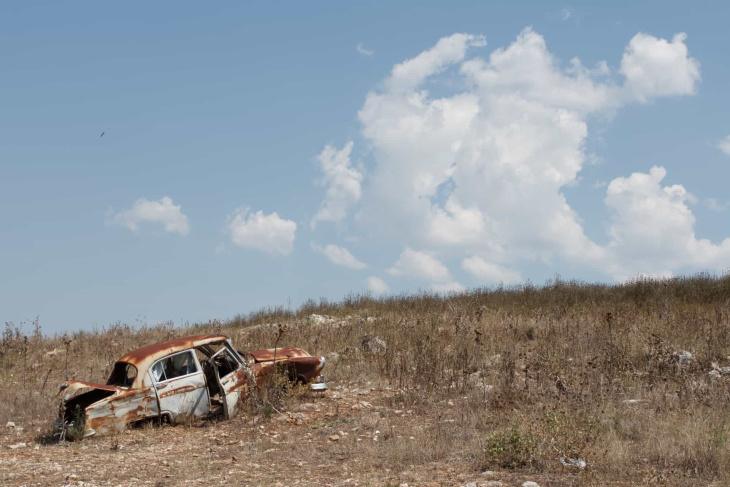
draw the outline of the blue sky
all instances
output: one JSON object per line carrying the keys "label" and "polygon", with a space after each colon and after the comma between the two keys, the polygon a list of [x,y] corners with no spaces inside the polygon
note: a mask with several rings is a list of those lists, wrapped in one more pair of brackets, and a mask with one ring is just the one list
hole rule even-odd
{"label": "blue sky", "polygon": [[271,305],[296,306],[309,298],[339,299],[349,292],[445,291],[503,283],[542,282],[553,276],[612,282],[641,274],[663,276],[706,270],[722,272],[730,267],[727,179],[730,174],[730,74],[725,23],[730,10],[726,2],[615,2],[601,7],[587,3],[510,2],[507,6],[476,2],[288,2],[276,4],[161,2],[133,7],[128,4],[29,2],[0,5],[0,310],[0,319],[17,323],[38,317],[47,333],[120,323],[221,319]]}

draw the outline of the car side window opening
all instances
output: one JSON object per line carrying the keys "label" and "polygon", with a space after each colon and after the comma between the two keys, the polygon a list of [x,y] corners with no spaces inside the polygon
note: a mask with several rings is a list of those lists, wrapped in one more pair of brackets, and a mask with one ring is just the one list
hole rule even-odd
{"label": "car side window opening", "polygon": [[197,364],[191,351],[186,351],[165,358],[155,363],[151,369],[153,379],[157,382],[161,382],[189,375],[198,372]]}
{"label": "car side window opening", "polygon": [[135,366],[131,364],[123,362],[116,362],[112,373],[107,381],[107,385],[112,385],[120,387],[129,387],[132,385],[137,374],[137,370]]}

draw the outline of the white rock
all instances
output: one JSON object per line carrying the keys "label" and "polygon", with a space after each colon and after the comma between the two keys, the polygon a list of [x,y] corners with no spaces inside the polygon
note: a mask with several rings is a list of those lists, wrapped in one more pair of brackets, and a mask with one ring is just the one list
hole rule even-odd
{"label": "white rock", "polygon": [[693,354],[687,351],[676,351],[673,356],[676,361],[681,365],[688,365],[696,360]]}
{"label": "white rock", "polygon": [[333,318],[329,316],[313,314],[308,317],[308,319],[309,323],[313,325],[320,325],[332,322],[334,321],[334,318]]}
{"label": "white rock", "polygon": [[722,374],[719,370],[713,369],[706,374],[706,379],[708,383],[711,383],[721,378]]}
{"label": "white rock", "polygon": [[8,421],[6,425],[7,428],[15,428],[16,426],[14,422],[10,421]]}
{"label": "white rock", "polygon": [[13,449],[15,449],[24,448],[28,446],[27,443],[26,443],[23,442],[12,445],[8,445],[8,448]]}
{"label": "white rock", "polygon": [[361,347],[364,352],[369,353],[375,355],[385,355],[387,351],[387,342],[382,338],[378,336],[374,335],[367,334],[361,337]]}
{"label": "white rock", "polygon": [[527,481],[523,483],[521,487],[541,487],[536,482],[532,481]]}

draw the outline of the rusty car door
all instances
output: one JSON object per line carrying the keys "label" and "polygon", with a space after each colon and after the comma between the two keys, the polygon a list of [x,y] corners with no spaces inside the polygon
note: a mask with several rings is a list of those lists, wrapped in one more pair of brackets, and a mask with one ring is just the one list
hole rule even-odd
{"label": "rusty car door", "polygon": [[205,416],[210,410],[210,404],[204,376],[196,357],[192,350],[187,350],[182,352],[174,353],[154,363],[150,370],[159,402],[160,415],[167,415],[174,422],[189,416]]}
{"label": "rusty car door", "polygon": [[226,419],[230,419],[235,413],[241,393],[247,391],[247,384],[250,370],[243,360],[228,342],[225,342],[224,346],[216,353],[212,356],[210,361],[215,370],[215,376],[218,382],[219,388],[222,392],[223,396],[223,403],[224,415]]}

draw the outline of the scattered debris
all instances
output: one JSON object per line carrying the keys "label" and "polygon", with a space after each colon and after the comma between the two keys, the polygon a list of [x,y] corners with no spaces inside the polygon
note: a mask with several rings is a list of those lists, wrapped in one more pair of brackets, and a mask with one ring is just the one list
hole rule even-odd
{"label": "scattered debris", "polygon": [[730,377],[730,367],[728,366],[724,367],[720,367],[717,363],[712,363],[712,368],[706,375],[707,382],[710,383],[724,377]]}
{"label": "scattered debris", "polygon": [[693,354],[687,351],[678,351],[673,354],[674,359],[678,362],[679,365],[688,365],[695,362],[695,358]]}
{"label": "scattered debris", "polygon": [[64,349],[58,348],[54,348],[54,349],[50,351],[45,353],[44,356],[48,357],[52,357],[59,354],[65,353],[67,351]]}
{"label": "scattered debris", "polygon": [[711,369],[706,375],[706,379],[708,383],[711,383],[717,380],[722,378],[722,374],[719,370],[715,369]]}
{"label": "scattered debris", "polygon": [[573,459],[563,457],[559,459],[562,465],[571,468],[585,469],[587,464],[584,460],[579,458]]}
{"label": "scattered debris", "polygon": [[645,402],[644,400],[638,399],[627,399],[623,401],[624,404],[628,404],[630,405],[637,404]]}
{"label": "scattered debris", "polygon": [[382,338],[377,335],[367,334],[362,336],[361,341],[361,347],[364,352],[375,355],[385,355],[387,351],[387,342]]}

